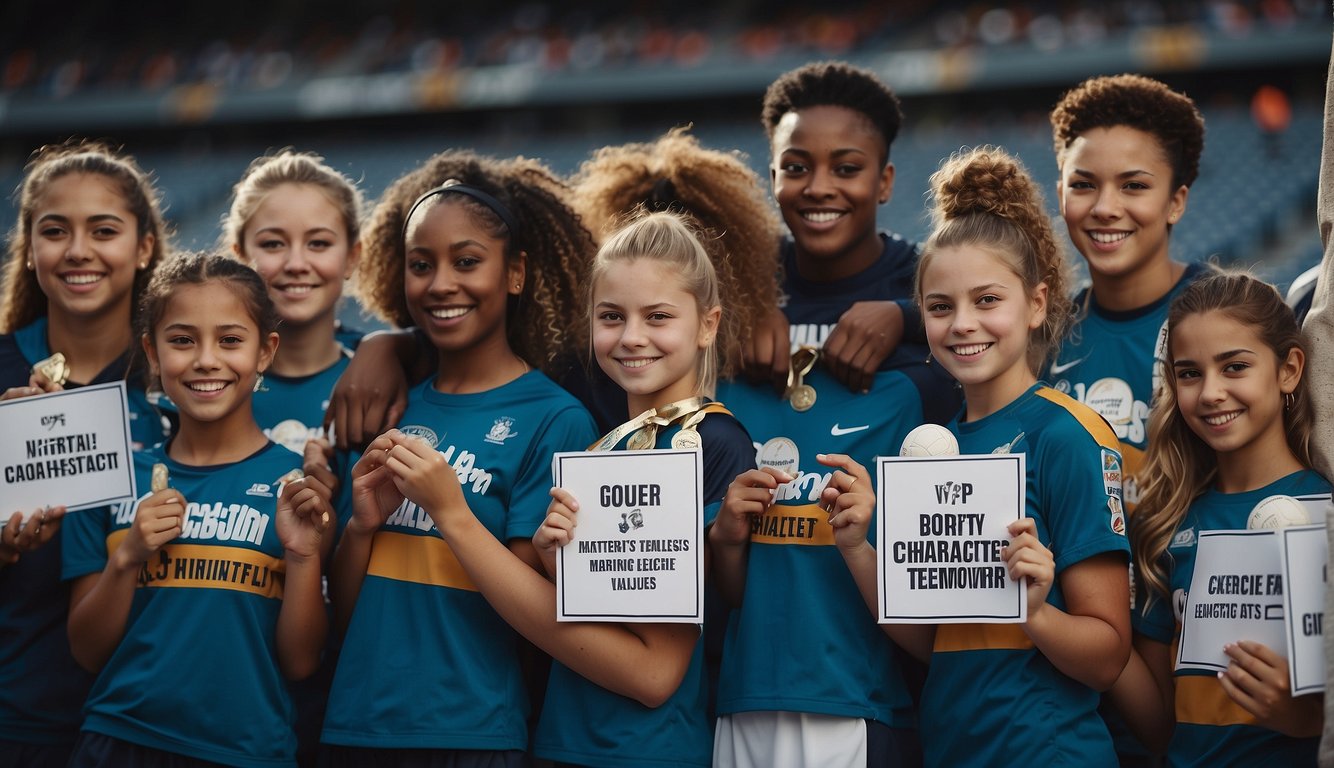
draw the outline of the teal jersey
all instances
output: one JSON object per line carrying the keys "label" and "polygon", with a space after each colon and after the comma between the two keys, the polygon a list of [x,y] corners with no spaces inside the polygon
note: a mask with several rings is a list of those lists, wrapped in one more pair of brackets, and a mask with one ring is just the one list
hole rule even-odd
{"label": "teal jersey", "polygon": [[[182,533],[143,565],[122,639],[96,679],[86,704],[83,729],[159,750],[235,766],[295,766],[295,743],[292,725],[293,709],[276,657],[276,628],[283,595],[285,552],[276,532],[277,479],[301,464],[300,458],[271,442],[264,449],[237,463],[215,466],[186,466],[168,458],[164,445],[134,454],[137,488],[150,488],[153,464],[166,464],[172,485],[187,501]],[[138,501],[68,515],[61,530],[64,546],[63,577],[68,580],[99,573],[129,532]]]}
{"label": "teal jersey", "polygon": [[[1167,756],[1172,766],[1292,766],[1315,765],[1319,736],[1299,740],[1258,725],[1254,717],[1229,697],[1212,670],[1182,670],[1174,671],[1176,725]],[[1328,499],[1331,489],[1330,483],[1313,470],[1301,470],[1254,491],[1227,494],[1211,489],[1194,501],[1174,533],[1165,558],[1171,600],[1156,595],[1145,611],[1133,613],[1136,631],[1157,642],[1177,644],[1181,626],[1181,613],[1191,586],[1199,531],[1245,529],[1250,512],[1260,500],[1279,493],[1305,500]],[[1272,649],[1284,656],[1285,648]]]}
{"label": "teal jersey", "polygon": [[912,703],[891,643],[868,610],[836,545],[827,513],[818,506],[820,493],[834,470],[817,462],[817,453],[844,453],[871,469],[877,456],[896,455],[905,435],[923,421],[918,385],[902,370],[880,371],[868,394],[854,394],[818,366],[804,380],[818,392],[812,408],[800,413],[766,386],[754,386],[737,381],[721,383],[718,396],[748,429],[758,449],[787,440],[794,444],[795,479],[777,489],[775,504],[753,521],[743,602],[731,612],[725,638],[717,707],[720,715],[752,711],[788,711],[877,720],[892,727],[913,727]]}
{"label": "teal jersey", "polygon": [[[921,708],[921,737],[928,766],[1115,766],[1117,762],[1110,736],[1097,711],[1099,693],[1058,671],[1034,646],[1019,624],[945,624],[938,626]],[[1024,453],[1026,457],[1026,515],[1036,522],[1037,536],[1054,554],[1056,577],[1046,602],[1066,611],[1059,579],[1064,570],[1092,556],[1110,553],[1129,555],[1121,495],[1121,468],[1115,433],[1098,414],[1069,397],[1039,384],[1000,410],[975,422],[952,423],[962,454]]]}
{"label": "teal jersey", "polygon": [[324,436],[323,421],[333,387],[350,363],[351,353],[344,348],[339,358],[334,364],[319,372],[305,376],[289,377],[271,373],[265,373],[262,389],[253,395],[252,406],[256,422],[270,439],[297,453],[302,453],[308,440]]}
{"label": "teal jersey", "polygon": [[[519,637],[486,602],[422,508],[406,500],[374,536],[372,555],[342,648],[329,697],[322,741],[334,745],[381,748],[509,750],[527,748],[526,716],[529,708],[519,662]],[[429,380],[413,389],[399,429],[435,445],[456,472],[471,510],[497,540],[530,539],[543,520],[550,500],[552,455],[559,451],[582,450],[598,438],[591,417],[578,402],[541,373],[533,371],[493,390],[471,394],[438,393]]]}
{"label": "teal jersey", "polygon": [[[558,662],[553,662],[545,702],[535,738],[535,755],[558,762],[610,768],[628,765],[659,766],[707,766],[711,765],[713,725],[707,714],[703,637],[696,644],[687,670],[676,692],[658,708],[650,708],[600,687]],[[754,466],[754,449],[747,431],[730,415],[716,413],[706,416],[697,428],[703,445],[703,497],[706,525],[713,521],[733,478]],[[678,424],[658,434],[655,448],[669,448]],[[624,449],[624,438],[616,449]]]}
{"label": "teal jersey", "polygon": [[1142,465],[1148,437],[1148,418],[1154,394],[1162,387],[1163,363],[1166,358],[1166,320],[1171,301],[1193,282],[1211,273],[1207,264],[1191,263],[1169,293],[1150,304],[1134,310],[1120,312],[1103,309],[1093,300],[1090,288],[1082,291],[1073,299],[1079,315],[1043,376],[1053,387],[1095,410],[1111,425],[1119,441],[1126,477],[1124,492],[1130,511],[1138,501],[1138,489],[1134,479]]}

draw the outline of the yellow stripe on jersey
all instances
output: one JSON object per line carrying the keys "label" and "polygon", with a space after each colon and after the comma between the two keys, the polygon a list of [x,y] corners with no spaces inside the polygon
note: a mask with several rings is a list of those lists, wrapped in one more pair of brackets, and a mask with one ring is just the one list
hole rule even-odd
{"label": "yellow stripe on jersey", "polygon": [[1215,675],[1182,675],[1175,677],[1175,706],[1177,722],[1182,723],[1222,726],[1231,725],[1257,725],[1257,719],[1229,697]]}
{"label": "yellow stripe on jersey", "polygon": [[1034,647],[1033,643],[1023,630],[1019,624],[941,624],[936,631],[933,651],[940,653],[995,649],[1026,650]]}
{"label": "yellow stripe on jersey", "polygon": [[1064,408],[1073,415],[1100,446],[1120,451],[1120,443],[1113,430],[1097,412],[1067,395],[1049,387],[1042,386],[1035,391],[1038,396]]}
{"label": "yellow stripe on jersey", "polygon": [[366,574],[395,580],[474,591],[478,591],[448,544],[436,535],[415,535],[380,529],[374,536],[372,553]]}
{"label": "yellow stripe on jersey", "polygon": [[753,518],[751,539],[753,543],[787,545],[834,546],[834,532],[828,521],[829,513],[815,504],[793,505],[774,504],[763,514]]}
{"label": "yellow stripe on jersey", "polygon": [[[285,575],[285,561],[258,551],[241,547],[200,544],[170,543],[149,558],[141,570],[138,586],[148,588],[211,588],[238,591],[278,600],[282,600]],[[121,529],[110,534],[106,539],[109,558],[124,540],[130,529]]]}

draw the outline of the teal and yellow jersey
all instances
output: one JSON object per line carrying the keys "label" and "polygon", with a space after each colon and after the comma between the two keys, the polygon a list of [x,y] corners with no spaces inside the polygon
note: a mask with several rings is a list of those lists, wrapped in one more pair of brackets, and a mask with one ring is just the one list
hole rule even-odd
{"label": "teal and yellow jersey", "polygon": [[[518,637],[485,600],[439,534],[425,510],[406,500],[375,535],[370,563],[343,644],[328,703],[322,742],[355,747],[498,750],[525,749],[528,745],[526,718],[529,707],[520,668]],[[455,471],[472,512],[498,540],[529,539],[544,519],[550,498],[552,455],[558,451],[582,450],[598,438],[591,417],[578,402],[541,373],[533,371],[492,390],[471,394],[437,393],[430,380],[413,389],[399,429],[433,444]]]}
{"label": "teal and yellow jersey", "polygon": [[[1255,718],[1227,695],[1213,671],[1186,669],[1174,671],[1176,725],[1167,756],[1172,766],[1291,766],[1315,764],[1319,738],[1296,739],[1258,725]],[[1170,599],[1157,595],[1144,612],[1134,611],[1135,630],[1155,641],[1172,644],[1174,661],[1181,624],[1181,614],[1191,585],[1199,531],[1208,530],[1233,530],[1246,528],[1248,516],[1258,502],[1276,493],[1304,499],[1324,499],[1330,496],[1331,484],[1311,469],[1288,475],[1258,490],[1229,494],[1210,489],[1195,501],[1172,536],[1166,558]],[[1273,649],[1284,655],[1284,649]]]}
{"label": "teal and yellow jersey", "polygon": [[[1114,766],[1118,763],[1108,731],[1097,712],[1099,693],[1060,672],[1036,649],[1019,624],[947,624],[938,626],[921,708],[921,733],[927,765],[949,766],[1034,765],[1053,766]],[[1021,453],[1026,455],[1026,515],[1036,521],[1037,536],[1053,552],[1057,578],[1046,601],[1066,611],[1059,579],[1064,570],[1088,558],[1107,553],[1128,556],[1121,492],[1121,461],[1114,432],[1097,413],[1061,393],[1039,384],[1005,407],[976,422],[952,423],[962,454]]]}
{"label": "teal and yellow jersey", "polygon": [[752,711],[790,711],[876,720],[893,727],[912,727],[915,721],[910,696],[896,661],[893,646],[867,609],[834,540],[827,512],[818,506],[820,494],[834,470],[817,462],[817,453],[846,453],[869,469],[879,455],[896,455],[906,433],[924,421],[919,386],[902,370],[880,371],[869,394],[852,393],[818,366],[804,380],[818,392],[812,408],[799,413],[767,387],[729,381],[720,385],[718,396],[746,426],[762,458],[775,452],[794,466],[794,480],[778,488],[773,507],[753,521],[743,602],[731,612],[725,638],[717,708],[720,715]]}
{"label": "teal and yellow jersey", "polygon": [[[600,687],[554,661],[535,741],[535,755],[561,763],[610,768],[628,765],[661,766],[710,766],[712,751],[713,722],[707,717],[703,639],[697,642],[688,668],[677,691],[658,708],[650,708]],[[754,467],[755,452],[748,434],[736,419],[725,413],[711,413],[698,425],[703,451],[703,496],[706,526],[714,520],[730,483],[738,475]],[[655,448],[669,448],[679,423],[658,434]],[[624,449],[624,438],[615,449]]]}
{"label": "teal and yellow jersey", "polygon": [[324,436],[323,421],[334,385],[350,363],[352,353],[343,347],[339,359],[334,364],[319,372],[305,376],[289,377],[270,372],[265,374],[262,388],[252,396],[252,407],[256,422],[270,439],[297,453],[302,453],[307,440]]}
{"label": "teal and yellow jersey", "polygon": [[[150,488],[153,464],[162,463],[168,467],[170,483],[187,501],[182,533],[143,565],[122,640],[95,681],[85,707],[84,730],[192,758],[240,766],[294,766],[296,744],[291,723],[294,711],[276,657],[276,628],[283,595],[285,552],[276,532],[277,479],[301,464],[300,457],[272,443],[239,463],[198,468],[171,461],[163,446],[134,454],[137,488]],[[63,578],[74,579],[100,572],[129,532],[139,501],[68,515],[62,529],[64,549]]]}

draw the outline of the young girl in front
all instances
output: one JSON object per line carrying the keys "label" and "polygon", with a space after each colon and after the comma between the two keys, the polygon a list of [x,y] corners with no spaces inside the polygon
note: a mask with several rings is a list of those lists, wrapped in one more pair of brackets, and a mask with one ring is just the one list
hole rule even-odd
{"label": "young girl in front", "polygon": [[[711,752],[700,627],[680,624],[557,623],[555,586],[505,551],[484,529],[448,473],[431,473],[431,453],[397,431],[377,439],[360,468],[359,489],[371,477],[421,503],[480,590],[507,621],[555,659],[533,751],[560,764],[599,766],[648,765],[709,765]],[[643,213],[604,242],[594,262],[588,290],[593,352],[600,367],[626,391],[630,411],[641,415],[612,431],[595,445],[598,450],[671,446],[674,435],[693,429],[703,449],[705,522],[710,523],[732,478],[753,465],[753,448],[745,431],[720,404],[710,401],[717,369],[716,342],[721,312],[717,277],[698,236],[681,214]],[[579,501],[560,488],[553,488],[547,518],[532,540],[552,576],[556,550],[574,538]],[[662,417],[657,428],[648,419]]]}
{"label": "young girl in front", "polygon": [[553,453],[584,448],[597,438],[589,413],[538,369],[552,364],[576,318],[576,285],[593,250],[591,237],[562,199],[569,191],[544,167],[531,160],[499,160],[456,151],[442,153],[392,185],[371,218],[358,283],[365,304],[398,325],[417,325],[436,350],[436,373],[413,389],[399,429],[374,440],[352,472],[351,515],[336,550],[330,582],[336,613],[347,627],[322,735],[330,764],[518,766],[528,745],[528,698],[520,665],[520,639],[488,604],[458,554],[435,533],[429,512],[438,510],[410,485],[386,481],[401,461],[428,462],[434,484],[447,480],[485,527],[484,532],[515,566],[536,574],[541,565],[531,542],[547,503]]}
{"label": "young girl in front", "polygon": [[1144,608],[1135,612],[1135,652],[1111,694],[1128,721],[1149,747],[1166,748],[1169,764],[1199,766],[1314,765],[1323,722],[1323,696],[1291,697],[1287,662],[1279,650],[1246,640],[1224,646],[1231,663],[1225,672],[1172,671],[1173,651],[1194,566],[1197,532],[1210,529],[1243,529],[1255,504],[1271,495],[1305,496],[1330,493],[1330,483],[1310,468],[1311,405],[1305,378],[1306,344],[1292,313],[1274,287],[1244,274],[1217,274],[1194,283],[1173,301],[1167,320],[1168,346],[1164,388],[1151,416],[1149,449],[1142,479],[1143,495],[1131,534]]}
{"label": "young girl in front", "polygon": [[[18,195],[18,217],[11,234],[0,296],[0,400],[60,389],[125,380],[132,438],[137,445],[153,445],[166,437],[161,418],[146,396],[141,365],[132,365],[136,303],[167,246],[157,195],[151,181],[132,158],[100,143],[75,142],[40,148],[29,161]],[[0,765],[64,766],[79,729],[80,710],[92,680],[71,657],[65,629],[69,600],[67,587],[60,580],[62,506],[43,510],[2,510],[13,515],[0,530]],[[64,356],[64,364],[37,371],[56,352]]]}
{"label": "young girl in front", "polygon": [[[918,269],[918,286],[932,357],[962,383],[966,406],[952,425],[962,454],[1026,453],[1026,516],[1010,525],[1011,540],[1002,552],[1012,579],[1026,578],[1028,617],[1025,624],[886,626],[891,638],[930,665],[920,710],[922,740],[927,765],[1035,765],[1116,766],[1111,739],[1096,710],[1099,691],[1114,682],[1129,653],[1127,554],[1115,435],[1095,412],[1037,381],[1036,375],[1069,316],[1063,261],[1034,182],[1017,161],[998,149],[980,148],[954,156],[932,178],[935,226]],[[836,474],[825,500],[841,513],[833,518],[840,547],[869,606],[875,601],[875,557],[864,533],[872,512],[868,502],[846,517],[839,493],[854,489],[865,501],[871,480],[859,466]]]}
{"label": "young girl in front", "polygon": [[69,637],[76,660],[98,676],[85,706],[85,720],[70,765],[202,765],[295,766],[291,706],[284,680],[308,676],[318,663],[327,624],[320,587],[320,541],[331,518],[326,489],[313,479],[289,480],[301,459],[265,437],[251,414],[251,393],[277,347],[276,319],[263,282],[253,270],[222,256],[184,255],[161,265],[145,292],[141,313],[143,347],[153,372],[180,412],[179,432],[169,443],[134,454],[138,500],[71,516],[65,523],[63,577],[72,580]]}

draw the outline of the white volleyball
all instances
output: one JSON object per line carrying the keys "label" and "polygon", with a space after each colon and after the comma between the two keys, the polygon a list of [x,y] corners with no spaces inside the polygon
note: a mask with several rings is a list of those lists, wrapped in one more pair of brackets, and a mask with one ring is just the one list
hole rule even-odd
{"label": "white volleyball", "polygon": [[1247,522],[1247,529],[1279,529],[1285,527],[1310,523],[1310,514],[1304,505],[1293,497],[1279,494],[1267,497],[1257,503],[1249,515]]}
{"label": "white volleyball", "polygon": [[909,457],[938,456],[953,456],[959,454],[959,447],[955,436],[946,428],[936,424],[927,423],[915,428],[905,437],[900,450],[900,456]]}

